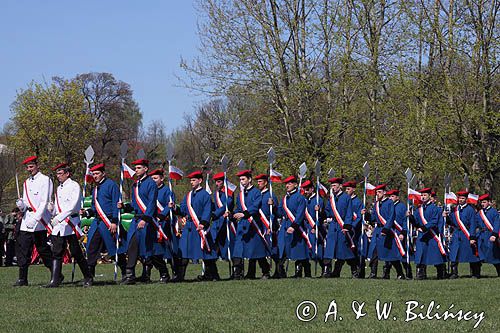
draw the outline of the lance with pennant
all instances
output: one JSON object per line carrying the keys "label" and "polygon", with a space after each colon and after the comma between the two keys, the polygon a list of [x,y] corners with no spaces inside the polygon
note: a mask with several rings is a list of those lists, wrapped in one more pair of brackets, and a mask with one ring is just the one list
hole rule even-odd
{"label": "lance with pennant", "polygon": [[[229,160],[227,156],[225,155],[224,154],[220,161],[222,169],[224,173],[224,191],[226,199],[225,204],[225,211],[227,215],[229,213],[228,202],[229,199],[228,194],[228,190],[227,173]],[[231,261],[232,259],[230,247],[230,229],[229,224],[232,223],[229,217],[229,216],[225,218],[226,226],[226,230],[228,246],[228,250],[227,248],[228,254],[229,274],[231,277],[232,273]]]}

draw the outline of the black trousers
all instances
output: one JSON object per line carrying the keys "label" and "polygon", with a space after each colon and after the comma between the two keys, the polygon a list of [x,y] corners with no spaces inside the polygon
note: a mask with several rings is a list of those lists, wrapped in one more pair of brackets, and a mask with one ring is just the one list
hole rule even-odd
{"label": "black trousers", "polygon": [[137,238],[137,233],[134,233],[134,234],[131,238],[128,244],[127,255],[128,256],[126,268],[128,270],[134,270],[136,265],[137,265],[137,261],[139,257],[139,241]]}
{"label": "black trousers", "polygon": [[91,266],[95,266],[97,265],[97,261],[101,258],[101,254],[103,250],[107,250],[99,229],[97,229],[88,245],[87,250],[87,257],[88,265]]}
{"label": "black trousers", "polygon": [[53,259],[58,260],[62,260],[65,251],[69,243],[69,248],[71,255],[75,260],[76,262],[80,262],[85,259],[84,255],[76,235],[73,235],[66,236],[51,236],[52,244]]}
{"label": "black trousers", "polygon": [[13,259],[15,255],[15,247],[16,241],[13,239],[8,239],[6,243],[6,254],[5,265],[7,266],[11,266],[13,263]]}
{"label": "black trousers", "polygon": [[19,268],[26,268],[30,265],[32,258],[32,253],[34,244],[36,246],[37,250],[41,257],[45,266],[47,267],[51,267],[52,251],[48,243],[49,239],[45,230],[32,232],[19,231],[16,242],[16,249],[17,261]]}

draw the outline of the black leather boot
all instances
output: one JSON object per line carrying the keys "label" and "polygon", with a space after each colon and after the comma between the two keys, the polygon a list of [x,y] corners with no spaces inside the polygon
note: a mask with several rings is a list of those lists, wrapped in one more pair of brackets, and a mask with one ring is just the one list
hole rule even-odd
{"label": "black leather boot", "polygon": [[304,273],[304,277],[309,278],[311,278],[312,277],[311,272],[311,263],[306,258],[303,263]]}
{"label": "black leather boot", "polygon": [[184,281],[186,269],[187,267],[187,262],[186,265],[183,261],[179,260],[179,262],[175,264],[176,268],[176,274],[171,281],[171,282],[175,283],[182,282]]}
{"label": "black leather boot", "polygon": [[244,278],[247,279],[255,279],[256,277],[256,268],[257,260],[255,259],[249,259],[248,262],[248,268],[247,273]]}
{"label": "black leather boot", "polygon": [[139,282],[146,283],[150,283],[151,281],[151,274],[153,266],[152,263],[148,262],[146,262],[143,264],[143,268],[142,273],[138,280]]}
{"label": "black leather boot", "polygon": [[57,259],[52,260],[51,278],[50,283],[45,286],[45,288],[56,288],[60,286],[61,282],[61,277],[62,261]]}
{"label": "black leather boot", "polygon": [[426,279],[425,269],[425,265],[419,264],[421,265],[417,265],[416,274],[416,280],[422,280]]}
{"label": "black leather boot", "polygon": [[470,263],[472,274],[472,278],[478,279],[480,278],[481,270],[481,263],[479,262],[473,262],[475,263]]}
{"label": "black leather boot", "polygon": [[28,272],[28,267],[19,267],[19,275],[18,280],[13,284],[13,288],[14,287],[28,286],[28,278],[27,280]]}
{"label": "black leather boot", "polygon": [[340,277],[341,271],[344,264],[344,260],[336,260],[334,266],[333,272],[331,273],[331,277],[336,278]]}
{"label": "black leather boot", "polygon": [[300,260],[295,262],[295,272],[292,278],[301,278],[302,276],[302,272],[303,268],[302,261],[301,262]]}
{"label": "black leather boot", "polygon": [[331,260],[325,260],[324,262],[323,271],[320,277],[323,278],[330,278],[331,276],[331,268],[332,268],[331,264]]}
{"label": "black leather boot", "polygon": [[270,277],[270,272],[271,268],[269,262],[265,259],[267,258],[259,258],[258,261],[259,265],[261,269],[262,275],[261,279],[269,279]]}
{"label": "black leather boot", "polygon": [[390,279],[390,271],[392,266],[391,262],[385,262],[383,268],[383,274],[382,279]]}
{"label": "black leather boot", "polygon": [[377,278],[378,264],[378,259],[373,259],[375,260],[371,260],[369,264],[371,271],[368,277],[368,279],[375,279]]}
{"label": "black leather boot", "polygon": [[244,275],[243,264],[244,266],[243,259],[241,258],[233,258],[234,275],[234,279],[237,280],[241,280],[244,278],[243,273]]}
{"label": "black leather boot", "polygon": [[410,263],[409,265],[406,261],[402,263],[404,270],[404,271],[406,274],[406,278],[407,280],[411,280],[413,279],[412,268]]}
{"label": "black leather boot", "polygon": [[400,261],[394,261],[393,260],[392,265],[395,269],[397,274],[397,279],[400,280],[405,279],[405,274],[404,274],[402,266]]}
{"label": "black leather boot", "polygon": [[452,279],[457,279],[459,277],[458,274],[458,262],[451,262],[451,274],[449,278]]}
{"label": "black leather boot", "polygon": [[496,264],[493,266],[495,266],[498,278],[499,276],[500,278],[500,264]]}
{"label": "black leather boot", "polygon": [[126,271],[125,278],[121,283],[121,284],[126,285],[135,285],[136,283],[135,269],[132,268],[132,269],[127,268]]}
{"label": "black leather boot", "polygon": [[83,287],[88,287],[92,286],[93,282],[93,275],[90,270],[87,262],[85,258],[83,258],[77,262],[80,269],[84,277],[83,283]]}

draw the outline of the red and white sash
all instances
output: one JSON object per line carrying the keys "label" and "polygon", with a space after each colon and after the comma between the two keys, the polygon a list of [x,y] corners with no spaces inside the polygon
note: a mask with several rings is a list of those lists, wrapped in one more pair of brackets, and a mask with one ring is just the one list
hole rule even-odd
{"label": "red and white sash", "polygon": [[94,190],[94,205],[99,216],[109,230],[111,226],[111,222],[107,216],[106,215],[97,199],[97,186]]}
{"label": "red and white sash", "polygon": [[310,214],[306,206],[305,215],[308,222],[312,229],[316,225],[315,221]]}
{"label": "red and white sash", "polygon": [[454,213],[456,220],[457,223],[459,227],[464,234],[467,238],[469,241],[470,239],[470,234],[465,225],[461,220],[460,218],[460,214],[458,208],[459,207],[456,207]]}
{"label": "red and white sash", "polygon": [[[138,183],[136,182],[133,193],[137,204],[139,208],[143,214],[146,212],[147,207],[139,195]],[[156,230],[158,235],[157,238],[158,242],[161,242],[164,237],[166,241],[168,238],[164,233],[161,226],[155,218],[152,219],[153,223],[153,227],[154,226]]]}
{"label": "red and white sash", "polygon": [[[344,229],[344,222],[340,215],[340,214],[337,209],[335,199],[335,194],[331,193],[330,199],[329,197],[331,207],[335,217],[335,219],[341,228],[342,229]],[[344,234],[348,239],[350,243],[350,247],[353,251],[356,247],[349,232],[345,232]]]}
{"label": "red and white sash", "polygon": [[491,223],[484,212],[484,211],[482,208],[479,212],[479,214],[482,220],[486,226],[489,230],[491,232],[493,232],[493,227]]}
{"label": "red and white sash", "polygon": [[[267,247],[267,242],[263,234],[258,226],[254,220],[252,216],[251,215],[248,219],[248,220],[255,230],[259,236],[264,242],[266,245]],[[240,204],[243,211],[247,211],[247,208],[245,203],[244,190],[240,190],[240,195],[239,193],[240,200]]]}
{"label": "red and white sash", "polygon": [[[397,248],[401,255],[401,256],[405,256],[405,251],[400,239],[396,232],[392,229],[390,229],[391,232],[395,240]],[[380,222],[381,222],[384,227],[387,223],[387,222],[380,212],[380,201],[377,201],[375,208],[376,208],[376,213]],[[396,224],[395,220],[394,223]]]}
{"label": "red and white sash", "polygon": [[[189,214],[193,223],[194,223],[195,227],[198,228],[200,224],[199,218],[198,217],[195,211],[192,206],[191,200],[192,196],[192,191],[189,191],[187,195],[186,202]],[[208,252],[210,252],[211,251],[208,243],[206,239],[205,232],[202,230],[197,230],[200,236],[200,244],[202,251],[205,247]]]}
{"label": "red and white sash", "polygon": [[[69,217],[68,216],[65,220],[65,221],[71,228],[75,234],[78,240],[79,239],[82,237],[82,236],[76,227],[71,221]],[[57,193],[56,193],[55,197],[55,201],[57,209],[59,214],[63,211],[62,210],[60,206]]]}
{"label": "red and white sash", "polygon": [[[286,213],[288,218],[292,223],[296,223],[295,221],[295,217],[288,207],[287,206],[287,199],[286,195],[283,199],[283,207]],[[303,239],[304,239],[309,249],[312,249],[312,245],[309,240],[309,238],[301,226],[299,224],[299,230]]]}
{"label": "red and white sash", "polygon": [[[446,256],[446,252],[440,238],[435,232],[434,230],[430,229],[429,230],[432,235],[434,240],[437,242],[440,253],[444,256],[445,254]],[[421,220],[425,227],[428,223],[425,218],[423,209],[423,205],[418,208],[419,215]]]}
{"label": "red and white sash", "polygon": [[[158,242],[162,242],[163,240],[167,240],[169,239],[167,235],[165,233],[159,221],[156,221],[156,219],[153,219],[154,224],[156,229],[157,229],[157,240]],[[162,214],[160,213],[163,212],[164,208],[158,200],[157,199],[156,205],[157,203],[157,208],[158,214]]]}
{"label": "red and white sash", "polygon": [[[29,192],[27,188],[27,181],[25,181],[24,184],[24,191],[30,207],[35,214],[37,210],[36,209],[32,203],[30,198],[29,196]],[[46,229],[49,236],[52,232],[52,229],[50,225],[45,221],[43,219],[43,217],[39,220]]]}
{"label": "red and white sash", "polygon": [[[218,191],[216,191],[216,203],[219,209],[220,208],[224,205],[223,204],[222,201],[220,197],[220,192]],[[233,224],[228,218],[228,222],[231,230],[234,235],[236,235],[236,230]]]}

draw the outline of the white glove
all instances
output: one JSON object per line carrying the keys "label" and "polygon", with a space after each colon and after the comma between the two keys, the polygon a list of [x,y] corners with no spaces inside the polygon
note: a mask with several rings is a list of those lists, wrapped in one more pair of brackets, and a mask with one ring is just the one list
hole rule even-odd
{"label": "white glove", "polygon": [[61,222],[59,221],[55,218],[53,218],[51,222],[51,224],[54,228],[56,226]]}
{"label": "white glove", "polygon": [[47,206],[48,211],[52,214],[52,213],[54,210],[54,204],[53,202],[49,202]]}
{"label": "white glove", "polygon": [[18,199],[17,201],[16,199],[16,205],[22,212],[26,211],[26,207],[27,208],[22,199]]}

